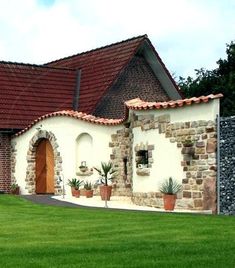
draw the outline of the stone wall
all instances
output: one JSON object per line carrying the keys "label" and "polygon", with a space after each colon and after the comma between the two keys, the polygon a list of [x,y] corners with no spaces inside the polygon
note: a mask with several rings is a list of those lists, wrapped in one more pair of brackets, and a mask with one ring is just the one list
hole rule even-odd
{"label": "stone wall", "polygon": [[220,118],[220,183],[219,187],[220,199],[220,213],[228,215],[232,214],[235,215],[235,116],[232,117]]}
{"label": "stone wall", "polygon": [[[197,121],[178,123],[170,123],[170,116],[167,114],[162,116],[146,115],[134,115],[134,121],[132,125],[133,128],[140,127],[142,132],[154,129],[165,136],[171,143],[175,143],[175,146],[181,150],[182,158],[181,165],[185,175],[182,179],[183,191],[178,197],[177,204],[178,208],[201,210],[209,210],[216,211],[216,130],[216,125],[214,121],[207,121],[203,120]],[[161,194],[152,192],[153,193],[133,193],[133,202],[140,205],[147,205],[151,206],[162,207],[162,201]]]}
{"label": "stone wall", "polygon": [[111,142],[109,143],[109,147],[112,148],[112,154],[109,156],[114,165],[116,171],[115,178],[113,182],[114,187],[113,188],[113,195],[120,195],[131,196],[132,192],[131,190],[132,186],[132,152],[133,136],[132,131],[129,127],[129,123],[121,129],[116,132],[118,133],[111,135]]}

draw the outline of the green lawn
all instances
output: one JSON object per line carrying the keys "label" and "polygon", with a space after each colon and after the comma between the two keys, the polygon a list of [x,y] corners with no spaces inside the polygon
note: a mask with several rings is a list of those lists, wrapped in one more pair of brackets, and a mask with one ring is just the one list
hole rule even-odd
{"label": "green lawn", "polygon": [[90,267],[105,267],[109,268],[116,267],[139,267],[143,268],[154,267],[235,267],[235,217],[204,215],[195,215],[121,211],[97,209],[71,208],[54,207],[34,204],[19,197],[4,195],[0,195],[0,267],[31,267]]}

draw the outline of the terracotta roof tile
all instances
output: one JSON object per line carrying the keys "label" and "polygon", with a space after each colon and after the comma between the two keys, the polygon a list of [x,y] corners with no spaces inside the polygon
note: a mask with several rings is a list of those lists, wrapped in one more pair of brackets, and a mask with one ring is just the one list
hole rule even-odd
{"label": "terracotta roof tile", "polygon": [[[134,110],[143,110],[160,109],[175,108],[180,107],[207,102],[211,100],[223,97],[222,93],[214,95],[212,94],[207,96],[195,97],[188,99],[164,102],[147,102],[143,101],[138,98],[130,100],[125,102],[127,110],[129,109]],[[24,133],[31,128],[37,123],[47,118],[54,117],[70,117],[91,123],[109,126],[113,125],[117,125],[121,124],[126,121],[128,115],[127,111],[125,118],[121,119],[111,119],[96,117],[92,115],[81,112],[70,110],[61,111],[50,113],[42,116],[36,119],[29,125],[24,129],[16,134],[14,136],[18,136]]]}
{"label": "terracotta roof tile", "polygon": [[56,117],[71,117],[80,120],[96,124],[103,125],[110,125],[108,126],[118,125],[124,122],[125,121],[124,117],[123,119],[111,119],[96,117],[95,116],[84,113],[71,110],[62,110],[64,111],[60,111],[47,114],[40,117],[35,120],[29,125],[25,128],[19,132],[14,135],[17,136],[18,136],[24,133],[31,128],[37,123],[47,118]]}
{"label": "terracotta roof tile", "polygon": [[42,115],[56,111],[72,109],[73,98],[76,82],[76,69],[82,69],[81,77],[79,103],[79,111],[91,114],[97,103],[106,91],[117,78],[120,73],[147,37],[148,36],[144,35],[113,44],[52,62],[42,66],[18,63],[0,62],[0,90],[1,94],[0,101],[0,129],[12,128],[15,129],[21,129],[27,126],[31,122]]}
{"label": "terracotta roof tile", "polygon": [[189,106],[194,104],[205,103],[213,99],[215,99],[223,97],[223,95],[221,94],[215,94],[217,95],[210,94],[212,95],[205,96],[195,97],[187,99],[173,101],[163,102],[146,102],[138,98],[127,101],[125,103],[128,109],[137,110],[160,109],[173,108],[181,107],[186,105]]}
{"label": "terracotta roof tile", "polygon": [[0,101],[0,128],[4,129],[21,129],[27,126],[31,122],[40,116],[44,114],[65,109],[71,109],[76,82],[76,70],[61,68],[57,68],[33,65],[17,63],[4,62],[0,62],[0,90],[1,94]]}
{"label": "terracotta roof tile", "polygon": [[133,38],[120,42],[96,49],[51,62],[47,64],[47,66],[62,67],[77,68],[81,69],[80,97],[79,106],[79,111],[87,113],[92,113],[96,105],[102,97],[106,91],[114,82],[117,78],[120,73],[127,64],[143,42],[147,39],[147,35],[137,37]]}

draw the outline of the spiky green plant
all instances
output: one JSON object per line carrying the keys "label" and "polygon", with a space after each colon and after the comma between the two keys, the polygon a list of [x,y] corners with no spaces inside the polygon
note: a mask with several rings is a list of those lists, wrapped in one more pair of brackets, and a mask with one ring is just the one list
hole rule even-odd
{"label": "spiky green plant", "polygon": [[105,163],[107,162],[101,162],[101,168],[94,167],[94,168],[104,180],[104,185],[107,186],[108,184],[108,180],[112,180],[113,176],[116,171],[116,170],[113,169],[113,165],[112,162],[108,161],[110,162]]}
{"label": "spiky green plant", "polygon": [[84,183],[84,189],[89,190],[93,189],[92,188],[92,183],[87,181]]}
{"label": "spiky green plant", "polygon": [[68,184],[70,187],[74,187],[76,189],[80,189],[78,188],[82,185],[83,181],[80,181],[80,180],[76,178],[72,178],[71,180],[68,180]]}
{"label": "spiky green plant", "polygon": [[180,184],[176,181],[171,178],[173,177],[169,177],[169,179],[165,180],[162,184],[160,188],[160,192],[164,193],[165,194],[169,194],[171,195],[176,194],[181,190],[182,186],[181,184]]}

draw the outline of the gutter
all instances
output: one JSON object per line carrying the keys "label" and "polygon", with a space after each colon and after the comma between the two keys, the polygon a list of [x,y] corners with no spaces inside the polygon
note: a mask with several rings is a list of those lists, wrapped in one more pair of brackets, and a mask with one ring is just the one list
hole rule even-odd
{"label": "gutter", "polygon": [[79,102],[80,89],[81,75],[81,71],[79,68],[77,71],[76,85],[74,95],[73,101],[73,105],[72,106],[74,111],[77,111],[79,106],[78,104]]}

